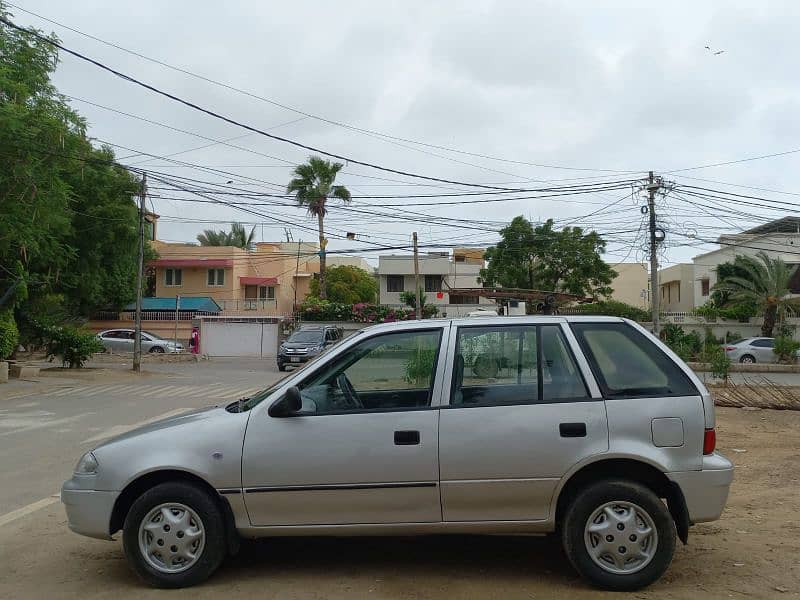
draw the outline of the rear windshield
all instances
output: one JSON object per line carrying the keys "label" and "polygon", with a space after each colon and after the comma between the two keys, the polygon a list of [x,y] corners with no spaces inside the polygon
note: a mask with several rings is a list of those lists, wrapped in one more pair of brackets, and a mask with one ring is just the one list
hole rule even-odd
{"label": "rear windshield", "polygon": [[305,331],[301,330],[294,333],[288,338],[288,342],[293,343],[310,343],[322,341],[323,337],[323,330],[307,330]]}
{"label": "rear windshield", "polygon": [[625,323],[573,323],[571,326],[606,398],[698,395],[698,391],[683,371],[645,335]]}

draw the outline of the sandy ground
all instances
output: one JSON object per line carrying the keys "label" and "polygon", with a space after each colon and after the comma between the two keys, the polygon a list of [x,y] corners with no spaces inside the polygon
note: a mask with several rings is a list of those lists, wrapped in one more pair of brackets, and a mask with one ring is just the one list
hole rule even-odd
{"label": "sandy ground", "polygon": [[[197,588],[168,593],[171,598],[254,597],[270,599],[320,598],[467,598],[584,599],[616,596],[591,589],[574,575],[555,541],[545,538],[519,537],[457,537],[413,538],[337,538],[277,539],[246,543],[238,557],[229,559],[211,580]],[[737,473],[729,503],[721,521],[692,528],[688,547],[679,546],[672,566],[661,580],[649,588],[624,597],[654,599],[703,598],[800,598],[800,412],[723,408],[718,411],[719,447],[736,463]],[[144,587],[126,566],[120,542],[103,542],[80,537],[67,531],[63,509],[56,503],[0,528],[0,598],[153,598],[168,594]]]}

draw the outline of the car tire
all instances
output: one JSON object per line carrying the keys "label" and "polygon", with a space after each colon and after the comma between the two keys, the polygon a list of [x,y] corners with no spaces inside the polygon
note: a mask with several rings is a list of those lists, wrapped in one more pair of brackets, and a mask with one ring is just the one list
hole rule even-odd
{"label": "car tire", "polygon": [[282,372],[285,372],[286,370],[286,366],[284,365],[285,364],[279,363],[277,365],[278,370]]}
{"label": "car tire", "polygon": [[642,588],[656,581],[671,564],[676,544],[676,528],[667,507],[649,488],[634,482],[622,480],[609,480],[595,483],[581,490],[568,507],[561,526],[563,547],[571,563],[581,576],[600,588],[617,591],[630,591]]}
{"label": "car tire", "polygon": [[756,358],[751,355],[747,354],[742,356],[739,360],[740,363],[745,364],[752,364],[756,363]]}
{"label": "car tire", "polygon": [[153,346],[149,351],[149,353],[164,353],[165,351],[163,347],[157,346]]}
{"label": "car tire", "polygon": [[[132,505],[126,517],[123,528],[123,547],[127,560],[139,577],[152,586],[160,588],[180,588],[195,585],[205,580],[219,567],[226,555],[226,529],[223,515],[215,499],[205,490],[195,484],[187,482],[173,482],[160,484],[143,493]],[[189,564],[174,564],[184,551],[192,553],[189,543],[193,543],[194,556]],[[146,550],[151,542],[157,549],[158,555],[152,555]],[[173,517],[167,523],[164,510]]]}

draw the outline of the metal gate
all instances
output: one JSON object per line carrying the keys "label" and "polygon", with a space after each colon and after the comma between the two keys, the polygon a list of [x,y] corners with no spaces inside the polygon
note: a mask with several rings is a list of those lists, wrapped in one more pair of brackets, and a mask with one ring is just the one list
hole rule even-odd
{"label": "metal gate", "polygon": [[273,358],[277,356],[280,324],[280,319],[258,317],[246,318],[206,317],[201,320],[200,341],[200,352],[209,356],[230,357],[240,356],[246,357]]}

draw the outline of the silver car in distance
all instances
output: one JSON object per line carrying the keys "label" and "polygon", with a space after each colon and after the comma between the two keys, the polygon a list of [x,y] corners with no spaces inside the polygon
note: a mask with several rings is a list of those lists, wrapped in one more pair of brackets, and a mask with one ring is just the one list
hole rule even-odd
{"label": "silver car in distance", "polygon": [[656,581],[670,565],[678,538],[685,543],[691,524],[719,519],[733,478],[733,465],[715,450],[715,414],[712,398],[697,377],[675,354],[639,325],[619,318],[554,316],[432,320],[375,325],[350,336],[316,361],[253,397],[157,422],[105,442],[82,457],[61,492],[72,531],[106,540],[122,529],[124,551],[133,569],[148,583],[162,587],[182,587],[200,583],[215,571],[227,554],[237,552],[239,537],[462,533],[503,534],[558,533],[571,564],[587,580],[605,589],[634,590]]}

